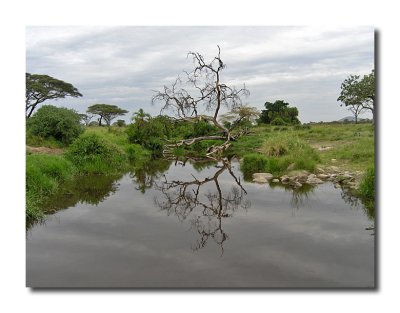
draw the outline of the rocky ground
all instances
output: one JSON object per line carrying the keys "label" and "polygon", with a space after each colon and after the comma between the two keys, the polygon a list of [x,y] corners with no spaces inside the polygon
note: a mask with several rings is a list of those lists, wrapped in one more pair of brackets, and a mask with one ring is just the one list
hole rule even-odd
{"label": "rocky ground", "polygon": [[343,170],[336,166],[328,166],[326,167],[321,167],[317,168],[315,174],[304,170],[290,170],[287,174],[280,176],[275,176],[270,173],[253,173],[253,182],[258,183],[267,183],[271,182],[276,183],[280,183],[291,186],[296,189],[304,185],[304,184],[313,185],[321,184],[327,181],[333,182],[336,188],[345,188],[357,190],[363,173],[359,171],[353,172]]}

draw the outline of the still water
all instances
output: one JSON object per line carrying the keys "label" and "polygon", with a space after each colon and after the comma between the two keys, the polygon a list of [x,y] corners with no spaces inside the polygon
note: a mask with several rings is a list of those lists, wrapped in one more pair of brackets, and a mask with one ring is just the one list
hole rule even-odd
{"label": "still water", "polygon": [[362,205],[329,183],[294,191],[283,186],[244,182],[238,161],[230,163],[226,160],[214,163],[206,162],[194,163],[154,162],[143,165],[123,175],[83,177],[69,184],[45,206],[55,214],[50,214],[43,223],[34,225],[27,230],[26,261],[27,287],[204,287],[314,287],[374,287],[374,248],[375,236],[370,228],[374,223]]}

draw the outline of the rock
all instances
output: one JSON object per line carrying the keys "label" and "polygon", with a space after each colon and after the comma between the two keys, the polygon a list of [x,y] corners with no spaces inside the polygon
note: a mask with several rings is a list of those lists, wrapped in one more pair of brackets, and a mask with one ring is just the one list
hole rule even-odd
{"label": "rock", "polygon": [[309,177],[306,182],[308,184],[320,184],[324,182],[320,179],[316,177],[311,177],[311,178]]}
{"label": "rock", "polygon": [[294,183],[292,184],[294,188],[298,188],[302,187],[302,184],[300,182],[294,181],[296,182],[292,182]]}
{"label": "rock", "polygon": [[314,174],[310,174],[307,179],[311,179],[316,178],[316,175]]}
{"label": "rock", "polygon": [[291,171],[294,170],[295,166],[295,163],[292,163],[287,167],[287,171]]}
{"label": "rock", "polygon": [[331,177],[329,176],[331,175],[325,174],[317,174],[317,178],[322,179],[320,180],[325,180]]}
{"label": "rock", "polygon": [[325,174],[325,170],[320,167],[317,167],[316,169],[316,173],[319,174]]}
{"label": "rock", "polygon": [[284,174],[281,178],[281,182],[284,183],[288,183],[290,180],[289,176],[285,175]]}
{"label": "rock", "polygon": [[252,177],[253,177],[253,182],[260,183],[266,183],[273,178],[273,175],[270,173],[254,173]]}
{"label": "rock", "polygon": [[328,168],[330,172],[339,173],[340,171],[341,170],[337,167],[335,166],[331,166]]}
{"label": "rock", "polygon": [[280,181],[280,180],[275,178],[275,179],[272,180],[273,183],[279,183]]}
{"label": "rock", "polygon": [[299,171],[292,171],[288,173],[288,175],[290,180],[297,180],[301,182],[305,182],[307,180],[308,176],[310,173],[306,171],[301,171],[297,170]]}
{"label": "rock", "polygon": [[334,185],[335,188],[341,188],[340,184],[336,183]]}
{"label": "rock", "polygon": [[337,160],[334,158],[331,159],[332,162],[336,162]]}

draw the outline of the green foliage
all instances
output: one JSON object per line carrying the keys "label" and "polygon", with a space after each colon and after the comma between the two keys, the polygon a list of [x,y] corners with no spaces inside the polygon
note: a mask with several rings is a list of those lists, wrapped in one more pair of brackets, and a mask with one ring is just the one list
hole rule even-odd
{"label": "green foliage", "polygon": [[51,99],[65,98],[66,96],[77,97],[82,97],[77,88],[70,84],[47,75],[42,75],[26,73],[26,114],[28,118],[30,117],[38,104]]}
{"label": "green foliage", "polygon": [[66,152],[66,156],[72,163],[76,165],[80,172],[85,174],[90,173],[96,174],[105,173],[113,173],[118,172],[127,166],[127,155],[120,147],[105,139],[96,134],[84,134],[74,141]]}
{"label": "green foliage", "polygon": [[298,118],[298,109],[295,107],[289,107],[289,103],[285,102],[282,100],[277,100],[273,103],[269,102],[266,102],[265,105],[266,110],[262,110],[261,115],[260,113],[259,123],[269,124],[276,125],[287,125],[285,124],[293,125],[301,123]]}
{"label": "green foliage", "polygon": [[151,157],[151,153],[147,150],[143,149],[143,148],[141,145],[137,144],[130,144],[126,146],[125,151],[130,162],[131,161],[137,161],[145,159],[149,159]]}
{"label": "green foliage", "polygon": [[128,135],[128,140],[132,143],[139,144],[157,154],[161,152],[166,139],[170,137],[172,130],[173,125],[168,117],[162,116],[158,116],[147,120],[139,120],[133,123],[128,126],[126,131]]}
{"label": "green foliage", "polygon": [[27,129],[30,134],[47,139],[53,138],[65,144],[69,144],[83,132],[83,128],[80,124],[80,115],[73,110],[65,108],[60,108],[49,105],[43,105],[27,122]]}
{"label": "green foliage", "polygon": [[270,124],[272,125],[283,126],[281,125],[286,125],[286,122],[280,117],[275,117],[271,122]]}
{"label": "green foliage", "polygon": [[359,191],[360,195],[370,200],[375,200],[375,176],[374,167],[373,166],[369,168],[368,168],[364,175],[360,184]]}
{"label": "green foliage", "polygon": [[259,172],[263,172],[267,169],[269,160],[267,157],[261,154],[251,153],[253,154],[248,154],[244,155],[243,160],[241,167],[241,169],[245,174],[245,176],[248,176],[254,173]]}
{"label": "green foliage", "polygon": [[26,160],[26,215],[27,223],[39,220],[44,216],[42,205],[43,201],[53,193],[61,183],[72,178],[76,170],[72,163],[61,156],[41,154],[37,154],[33,155],[27,155]]}
{"label": "green foliage", "polygon": [[373,69],[370,74],[366,75],[362,78],[358,75],[349,75],[341,85],[341,91],[340,95],[337,100],[342,102],[346,107],[357,108],[362,107],[360,108],[369,110],[373,113],[374,109],[375,91],[375,72]]}
{"label": "green foliage", "polygon": [[122,127],[126,126],[126,124],[124,120],[119,119],[119,120],[116,121],[113,125],[117,126],[118,127]]}
{"label": "green foliage", "polygon": [[102,122],[103,118],[106,123],[106,125],[110,126],[112,120],[119,116],[121,116],[127,113],[128,113],[128,111],[120,108],[115,105],[105,104],[95,104],[88,107],[87,112],[88,113],[96,115],[99,115],[99,124],[97,125],[102,126]]}
{"label": "green foliage", "polygon": [[304,141],[290,133],[281,133],[267,138],[264,142],[262,146],[258,151],[262,153],[256,153],[244,154],[242,168],[246,178],[249,178],[252,173],[259,172],[268,172],[274,174],[281,174],[287,171],[288,166],[292,164],[292,169],[301,170],[306,170],[312,172],[315,170],[317,164],[320,160],[318,153]]}

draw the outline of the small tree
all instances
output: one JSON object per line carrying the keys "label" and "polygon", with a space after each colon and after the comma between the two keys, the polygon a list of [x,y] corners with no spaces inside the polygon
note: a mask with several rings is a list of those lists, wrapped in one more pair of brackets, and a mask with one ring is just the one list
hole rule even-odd
{"label": "small tree", "polygon": [[265,105],[266,110],[262,110],[259,121],[266,124],[271,124],[274,120],[278,119],[278,118],[282,120],[284,124],[299,124],[300,122],[298,118],[298,109],[295,107],[289,107],[289,103],[282,100],[277,100],[274,102],[266,102]]}
{"label": "small tree", "polygon": [[98,124],[100,126],[102,125],[102,121],[104,118],[104,122],[105,120],[107,126],[111,126],[111,121],[117,117],[125,114],[129,112],[114,105],[104,104],[94,104],[88,108],[87,113],[91,113],[95,115],[99,115]]}
{"label": "small tree", "polygon": [[67,96],[76,97],[80,97],[83,95],[72,84],[59,80],[47,75],[42,75],[26,73],[26,117],[29,118],[32,114],[38,104],[50,99],[55,99],[64,98]]}
{"label": "small tree", "polygon": [[69,144],[83,132],[83,128],[80,124],[80,117],[78,113],[73,110],[65,108],[60,108],[49,105],[43,105],[29,120],[28,127],[32,134],[45,138],[53,137],[53,138],[66,144]]}
{"label": "small tree", "polygon": [[361,110],[368,110],[374,115],[375,88],[375,73],[373,69],[370,74],[366,75],[362,78],[358,75],[349,75],[341,85],[341,91],[340,95],[337,100],[342,102],[341,106],[344,105],[348,108],[353,112],[361,112]]}

